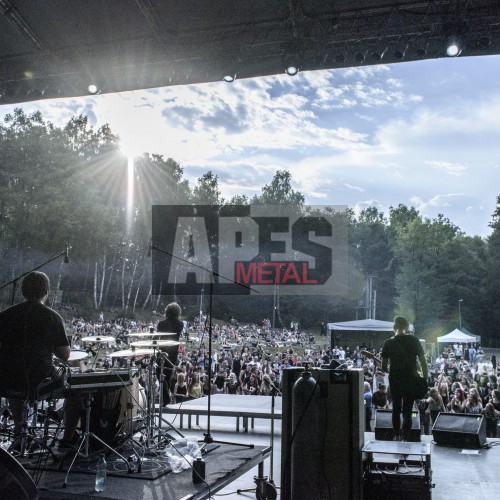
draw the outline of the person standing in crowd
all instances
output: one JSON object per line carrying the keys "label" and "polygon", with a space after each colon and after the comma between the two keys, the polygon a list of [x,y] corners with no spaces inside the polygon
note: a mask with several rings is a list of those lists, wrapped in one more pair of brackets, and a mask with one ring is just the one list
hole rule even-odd
{"label": "person standing in crowd", "polygon": [[[184,323],[180,320],[181,314],[181,308],[175,301],[166,306],[165,311],[165,319],[159,322],[157,326],[157,333],[175,333],[174,337],[169,335],[169,339],[178,342],[181,334],[184,328]],[[171,402],[170,391],[170,386],[172,382],[172,374],[175,373],[175,368],[177,365],[178,359],[178,346],[176,345],[171,348],[168,348],[166,351],[168,358],[165,363],[163,372],[165,377],[163,385],[163,405],[167,405]],[[161,373],[161,368],[157,372],[157,376],[159,377]]]}
{"label": "person standing in crowd", "polygon": [[[412,424],[412,409],[415,398],[417,370],[417,357],[420,362],[424,378],[427,379],[428,371],[425,355],[419,339],[409,334],[409,324],[406,318],[397,315],[394,320],[394,336],[384,342],[382,353],[382,370],[385,372],[389,371],[389,385],[393,402],[392,417],[392,422],[395,440],[408,440]],[[401,411],[403,415],[403,425],[401,434]]]}
{"label": "person standing in crowd", "polygon": [[[44,304],[50,292],[50,280],[44,272],[34,271],[26,275],[22,282],[22,294],[26,300],[5,310],[0,313],[0,392],[11,394],[17,392],[26,396],[29,400],[33,400],[39,395],[45,395],[57,390],[62,390],[64,371],[56,368],[53,364],[53,355],[65,362],[69,359],[70,349],[62,318],[59,314]],[[76,433],[81,407],[81,400],[79,396],[66,398],[64,414],[65,429],[63,438],[58,445],[75,444],[79,437]],[[9,402],[14,424],[14,436],[18,436],[22,429],[24,400],[11,398]],[[15,440],[13,445],[14,449],[20,440]]]}
{"label": "person standing in crowd", "polygon": [[372,409],[372,404],[373,396],[370,383],[365,381],[364,384],[364,394],[365,416],[365,432],[372,432],[371,425],[372,416],[373,412]]}

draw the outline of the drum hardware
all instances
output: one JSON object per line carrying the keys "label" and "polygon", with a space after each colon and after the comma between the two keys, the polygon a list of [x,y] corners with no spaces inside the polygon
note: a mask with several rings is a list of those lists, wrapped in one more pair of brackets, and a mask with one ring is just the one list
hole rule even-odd
{"label": "drum hardware", "polygon": [[63,484],[64,489],[67,485],[69,474],[75,462],[77,456],[80,455],[86,458],[90,458],[89,449],[90,439],[93,439],[97,441],[106,448],[124,461],[127,467],[128,473],[134,472],[129,461],[116,450],[109,445],[92,432],[90,430],[91,404],[92,404],[93,396],[97,389],[86,390],[84,395],[85,411],[86,420],[85,423],[85,428],[79,440],[79,443],[70,465],[67,471]]}
{"label": "drum hardware", "polygon": [[[174,429],[181,437],[185,437],[174,425],[162,418],[163,389],[164,381],[164,364],[166,359],[174,369],[175,367],[168,359],[167,353],[157,351],[154,355],[150,357],[149,364],[149,374],[147,398],[146,427],[145,431],[146,435],[146,448],[151,449],[154,447],[160,448],[165,437],[167,437],[162,435],[162,422],[166,422],[169,426],[169,430]],[[153,389],[155,379],[154,375],[156,371],[158,361],[160,365],[160,374],[158,378],[159,386],[159,408],[158,425],[155,421],[155,392]],[[155,436],[154,434],[155,430],[159,433]],[[154,443],[157,438],[157,444]]]}
{"label": "drum hardware", "polygon": [[165,422],[170,427],[165,431],[174,430],[183,438],[185,437],[172,423],[163,418],[162,407],[163,409],[163,387],[165,382],[164,365],[166,360],[172,369],[175,369],[175,365],[168,359],[168,353],[160,351],[157,356],[160,360],[160,373],[159,396],[159,404],[158,427],[159,431],[158,438],[158,445],[160,446],[162,439],[162,423]]}

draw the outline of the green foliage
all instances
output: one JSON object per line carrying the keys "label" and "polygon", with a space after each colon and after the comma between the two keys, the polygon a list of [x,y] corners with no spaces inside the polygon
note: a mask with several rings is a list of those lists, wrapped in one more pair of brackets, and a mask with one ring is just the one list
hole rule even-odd
{"label": "green foliage", "polygon": [[255,195],[252,200],[251,204],[274,205],[287,205],[296,206],[299,208],[303,208],[305,198],[301,193],[292,189],[291,182],[292,178],[291,173],[285,170],[278,170],[272,180],[270,184],[263,187],[262,192],[260,196]]}
{"label": "green foliage", "polygon": [[[3,283],[42,263],[65,248],[66,242],[72,245],[70,272],[62,272],[60,262],[43,268],[62,285],[65,301],[96,310],[109,309],[132,316],[144,311],[161,310],[169,298],[151,296],[151,260],[146,256],[151,227],[151,207],[156,204],[261,205],[286,205],[295,207],[298,213],[317,215],[317,209],[305,206],[304,196],[292,188],[292,176],[287,170],[278,170],[271,181],[256,196],[237,195],[227,202],[221,196],[218,176],[210,171],[200,177],[192,189],[184,177],[183,169],[175,160],[156,154],[144,154],[132,163],[119,151],[119,139],[106,125],[95,130],[84,115],[74,117],[61,129],[45,121],[40,113],[27,114],[17,108],[0,127],[0,248],[3,263],[0,274]],[[242,322],[258,322],[274,316],[276,327],[288,327],[292,320],[313,331],[322,322],[349,320],[364,316],[367,278],[371,277],[377,296],[377,318],[390,320],[396,313],[406,315],[415,324],[418,335],[431,341],[458,325],[458,303],[461,299],[462,325],[492,346],[499,346],[500,316],[500,195],[490,224],[493,232],[487,240],[468,237],[442,215],[432,220],[422,217],[416,209],[401,204],[390,208],[388,217],[374,207],[367,208],[357,215],[352,210],[332,216],[347,218],[349,229],[349,288],[344,297],[317,297],[275,296],[215,297],[214,302],[215,317],[226,320],[235,317]],[[183,297],[186,310],[198,311],[199,297]],[[7,288],[0,297],[3,307],[11,296]]]}

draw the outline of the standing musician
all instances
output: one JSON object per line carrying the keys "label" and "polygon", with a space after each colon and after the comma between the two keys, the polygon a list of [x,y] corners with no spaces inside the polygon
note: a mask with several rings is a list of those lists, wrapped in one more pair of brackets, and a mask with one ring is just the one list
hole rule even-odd
{"label": "standing musician", "polygon": [[[70,349],[62,318],[59,314],[44,304],[50,289],[50,280],[44,272],[34,271],[25,276],[22,283],[22,293],[26,300],[5,310],[0,313],[0,391],[11,396],[9,402],[14,424],[14,437],[18,437],[22,429],[24,400],[15,398],[13,394],[27,400],[35,400],[38,394],[51,394],[54,390],[63,388],[64,371],[56,369],[53,363],[53,354],[64,362],[69,359]],[[77,440],[74,435],[80,414],[81,405],[80,398],[67,398],[64,415],[65,427],[63,442],[70,443]],[[14,449],[20,441],[15,439],[13,446]]]}
{"label": "standing musician", "polygon": [[[394,320],[394,336],[384,342],[382,353],[382,370],[386,373],[389,363],[389,385],[393,402],[392,415],[392,421],[395,440],[409,440],[412,423],[411,414],[415,397],[417,370],[417,356],[420,362],[424,378],[427,379],[428,369],[423,349],[419,339],[409,333],[409,324],[406,318],[397,315]],[[403,426],[401,435],[401,411],[403,415]]]}
{"label": "standing musician", "polygon": [[[180,320],[181,314],[181,308],[175,301],[166,306],[165,311],[165,319],[159,322],[157,328],[157,333],[175,333],[176,335],[168,338],[170,340],[179,341],[182,332],[184,328],[184,323]],[[166,350],[168,358],[164,366],[164,370],[165,380],[163,384],[163,404],[165,405],[170,403],[170,394],[169,390],[171,382],[172,373],[174,373],[174,369],[177,365],[178,357],[178,345]],[[158,369],[156,374],[160,376]]]}

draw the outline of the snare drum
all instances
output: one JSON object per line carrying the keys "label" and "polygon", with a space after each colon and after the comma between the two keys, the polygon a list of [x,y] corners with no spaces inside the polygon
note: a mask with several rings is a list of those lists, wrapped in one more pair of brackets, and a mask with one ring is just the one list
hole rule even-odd
{"label": "snare drum", "polygon": [[71,349],[69,358],[67,362],[70,367],[80,367],[80,363],[85,360],[89,359],[89,355],[86,351],[78,350],[72,350]]}

